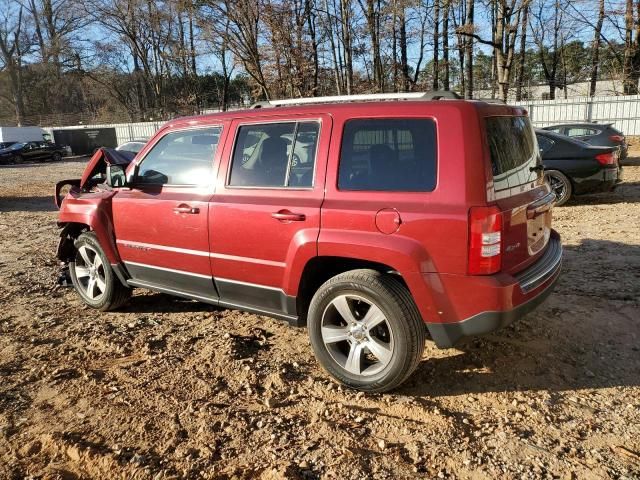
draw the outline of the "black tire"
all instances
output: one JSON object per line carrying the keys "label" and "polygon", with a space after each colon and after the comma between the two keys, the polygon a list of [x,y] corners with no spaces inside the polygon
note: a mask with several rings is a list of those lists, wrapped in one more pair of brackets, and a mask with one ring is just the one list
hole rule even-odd
{"label": "black tire", "polygon": [[24,158],[22,155],[16,154],[13,157],[13,163],[18,164],[23,164],[24,162]]}
{"label": "black tire", "polygon": [[[331,376],[348,387],[369,392],[384,392],[399,386],[412,374],[422,358],[426,337],[426,328],[408,289],[394,276],[367,269],[361,269],[346,272],[333,277],[322,285],[312,298],[308,314],[308,328],[311,344],[318,361]],[[385,319],[367,332],[358,331],[360,338],[354,338],[354,328],[367,319],[369,308],[377,307]],[[385,365],[367,346],[373,337],[377,340],[389,339],[389,359]],[[325,343],[323,335],[323,325],[329,329],[349,329],[349,339]],[[334,323],[344,318],[334,303],[345,299],[355,320],[350,328],[346,320],[343,325]],[[362,345],[356,371],[365,366],[360,375],[346,369],[354,345]],[[358,315],[358,309],[364,304],[371,304],[362,313]],[[375,338],[374,328],[383,330]],[[366,367],[372,358],[377,361]],[[344,366],[339,360],[345,356]],[[374,372],[366,374],[367,370]]]}
{"label": "black tire", "polygon": [[[76,250],[73,262],[69,262],[69,272],[75,289],[85,304],[95,309],[103,311],[113,310],[123,305],[130,298],[132,290],[122,284],[115,274],[94,233],[87,232],[80,235],[74,243]],[[95,273],[84,275],[84,270],[89,271],[91,268]],[[89,287],[92,278],[94,283],[93,288]],[[103,286],[101,289],[99,282],[94,279],[99,279]],[[93,261],[87,263],[86,257]]]}
{"label": "black tire", "polygon": [[62,157],[60,153],[58,152],[54,152],[52,156],[52,160],[55,162],[58,162],[62,160]]}
{"label": "black tire", "polygon": [[573,190],[571,182],[565,174],[557,170],[545,170],[545,177],[553,190],[557,197],[556,206],[561,206],[567,203],[571,198]]}

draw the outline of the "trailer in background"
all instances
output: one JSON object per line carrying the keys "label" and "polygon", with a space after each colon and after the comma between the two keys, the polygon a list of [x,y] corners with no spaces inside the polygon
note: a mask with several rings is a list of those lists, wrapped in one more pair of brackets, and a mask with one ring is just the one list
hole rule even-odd
{"label": "trailer in background", "polygon": [[92,155],[99,147],[107,147],[114,148],[118,145],[116,134],[116,129],[112,127],[103,128],[97,127],[98,128],[53,129],[53,134],[56,144],[61,144],[70,146],[75,155]]}
{"label": "trailer in background", "polygon": [[51,137],[49,133],[42,128],[38,127],[0,127],[0,143],[24,143],[32,141],[51,141]]}

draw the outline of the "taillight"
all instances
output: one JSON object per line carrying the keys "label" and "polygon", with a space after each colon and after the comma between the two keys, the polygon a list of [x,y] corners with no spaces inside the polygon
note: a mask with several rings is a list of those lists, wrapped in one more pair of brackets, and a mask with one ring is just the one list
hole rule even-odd
{"label": "taillight", "polygon": [[616,157],[615,153],[611,152],[606,152],[608,153],[602,153],[595,156],[595,159],[602,165],[614,165],[616,162]]}
{"label": "taillight", "polygon": [[614,134],[609,136],[609,140],[614,141],[612,142],[622,143],[625,139],[625,137],[621,135]]}
{"label": "taillight", "polygon": [[469,214],[469,242],[468,273],[471,275],[487,275],[497,273],[501,268],[502,214],[498,208],[494,206],[492,207],[471,207]]}

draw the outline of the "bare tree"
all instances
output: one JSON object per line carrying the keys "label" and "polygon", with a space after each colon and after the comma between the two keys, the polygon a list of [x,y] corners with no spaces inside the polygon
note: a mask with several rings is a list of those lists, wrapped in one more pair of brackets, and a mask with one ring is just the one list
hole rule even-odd
{"label": "bare tree", "polygon": [[11,98],[1,94],[14,105],[16,121],[19,127],[24,124],[25,110],[23,91],[22,68],[22,57],[26,52],[28,45],[25,39],[24,30],[23,8],[21,6],[17,14],[10,8],[3,12],[3,18],[0,18],[0,49],[2,64],[2,69],[7,71],[10,80]]}
{"label": "bare tree", "polygon": [[263,26],[261,22],[261,0],[204,0],[203,5],[208,8],[212,17],[223,22],[229,21],[229,27],[226,40],[229,48],[242,65],[247,73],[257,85],[256,96],[262,96],[267,99],[271,98],[271,86],[268,82],[263,69],[264,60],[261,51],[261,33]]}
{"label": "bare tree", "polygon": [[522,101],[522,94],[524,86],[524,82],[526,58],[526,47],[528,26],[528,22],[530,6],[528,2],[523,7],[523,13],[522,26],[520,38],[520,48],[518,62],[516,94],[516,101]]}
{"label": "bare tree", "polygon": [[443,0],[442,21],[442,50],[444,71],[442,81],[443,89],[447,91],[450,90],[450,72],[449,49],[449,23],[451,0]]}
{"label": "bare tree", "polygon": [[[507,101],[515,52],[516,39],[521,26],[521,17],[523,6],[529,0],[491,0],[491,4],[495,9],[495,18],[493,22],[493,38],[489,40],[473,31],[469,31],[472,24],[467,23],[461,34],[474,39],[481,43],[492,47],[495,58],[499,99]],[[472,5],[474,0],[468,0]],[[466,79],[468,83],[471,76]]]}
{"label": "bare tree", "polygon": [[439,29],[440,25],[440,0],[434,0],[433,27],[433,83],[432,87],[434,91],[439,89],[439,53],[440,33]]}
{"label": "bare tree", "polygon": [[640,77],[640,6],[639,4],[637,13],[634,8],[634,4],[632,0],[626,0],[625,7],[625,41],[623,71],[623,90],[625,95],[633,95],[638,94],[638,81]]}
{"label": "bare tree", "polygon": [[550,99],[555,99],[556,91],[558,87],[564,88],[563,82],[558,80],[558,75],[561,64],[563,47],[568,32],[565,22],[565,12],[560,0],[539,0],[533,16],[532,26],[533,38],[537,46],[539,60],[543,73],[548,85]]}
{"label": "bare tree", "polygon": [[598,15],[598,19],[594,31],[594,39],[592,43],[591,70],[589,96],[595,96],[598,77],[599,59],[602,29],[604,23],[605,9],[605,4],[604,0],[599,0]]}
{"label": "bare tree", "polygon": [[381,9],[381,0],[357,0],[365,16],[372,49],[371,53],[372,59],[374,86],[378,91],[384,91],[384,72],[381,54],[380,29]]}

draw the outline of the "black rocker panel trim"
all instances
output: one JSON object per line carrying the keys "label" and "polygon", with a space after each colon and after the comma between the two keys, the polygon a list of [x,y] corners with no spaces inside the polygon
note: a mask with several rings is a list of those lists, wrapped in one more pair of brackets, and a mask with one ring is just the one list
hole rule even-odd
{"label": "black rocker panel trim", "polygon": [[218,299],[218,294],[215,285],[211,276],[200,275],[187,272],[132,262],[125,262],[126,268],[133,281],[164,287],[182,292],[188,294],[209,298]]}

